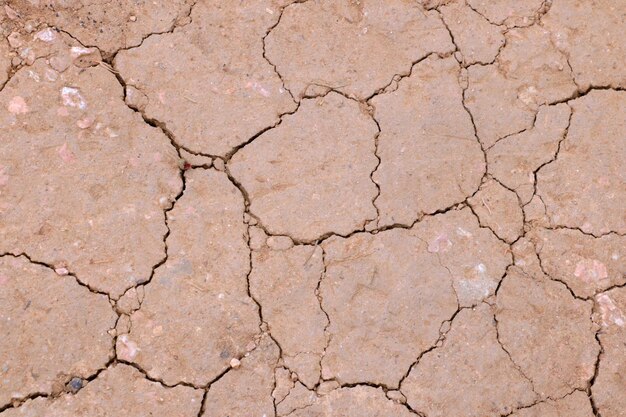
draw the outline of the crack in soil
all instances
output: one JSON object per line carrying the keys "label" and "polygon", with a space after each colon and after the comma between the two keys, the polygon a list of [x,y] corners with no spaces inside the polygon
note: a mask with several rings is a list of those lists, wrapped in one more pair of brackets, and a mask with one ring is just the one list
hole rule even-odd
{"label": "crack in soil", "polygon": [[504,26],[508,29],[521,28],[528,28],[540,23],[542,18],[547,14],[552,6],[553,0],[546,0],[542,1],[541,5],[537,8],[528,20],[530,21],[526,24],[516,25],[507,25],[504,21],[501,25],[492,21],[486,16],[480,12],[475,8],[466,0],[465,1],[465,5],[479,15],[486,21],[493,26],[500,27]]}
{"label": "crack in soil", "polygon": [[[596,417],[601,416],[595,404],[592,394],[592,388],[598,375],[601,357],[604,352],[604,348],[599,337],[603,327],[598,325],[594,337],[600,349],[594,364],[594,375],[588,380],[586,389],[576,388],[569,393],[559,398],[553,398],[549,396],[543,396],[545,397],[530,406],[519,408],[521,409],[528,408],[540,403],[544,403],[548,400],[555,400],[562,399],[576,391],[582,391],[586,393],[590,401],[593,412]],[[551,276],[545,271],[541,257],[534,244],[533,245],[538,261],[539,266],[543,274],[552,281],[562,284],[569,292],[573,299],[592,303],[592,310],[590,318],[591,323],[595,323],[593,316],[598,305],[596,301],[597,295],[607,292],[614,288],[626,287],[626,283],[619,285],[615,285],[606,290],[600,291],[589,297],[583,297],[576,295],[566,282]],[[534,278],[529,275],[523,270],[519,269],[521,273],[532,279]],[[511,415],[514,411],[501,417],[505,417]],[[497,298],[497,289],[496,296]]]}
{"label": "crack in soil", "polygon": [[326,277],[327,271],[326,253],[323,247],[321,247],[323,269],[317,284],[315,292],[316,292],[316,297],[318,300],[320,310],[322,311],[326,318],[327,322],[324,327],[324,332],[326,343],[323,350],[319,360],[320,374],[319,380],[316,386],[317,388],[323,381],[323,368],[322,363],[325,356],[328,348],[332,340],[332,334],[328,330],[331,324],[330,316],[324,308],[323,305],[323,298],[321,292],[321,286],[322,280]]}
{"label": "crack in soil", "polygon": [[262,55],[268,64],[272,67],[274,72],[278,77],[281,81],[282,87],[284,90],[288,92],[294,102],[299,105],[298,101],[294,96],[292,92],[286,87],[284,80],[282,76],[278,70],[276,65],[271,61],[267,55],[266,50],[266,39],[275,27],[276,28],[280,23],[284,13],[285,9],[294,4],[307,2],[309,0],[298,1],[296,0],[280,8],[278,18],[272,26],[268,28],[265,34],[262,38]]}
{"label": "crack in soil", "polygon": [[542,397],[537,391],[535,387],[534,381],[529,377],[515,361],[512,356],[508,349],[505,347],[500,338],[499,322],[495,313],[493,315],[495,331],[496,331],[496,339],[501,348],[506,354],[516,370],[518,371],[520,375],[530,383],[532,390],[536,397]]}
{"label": "crack in soil", "polygon": [[507,417],[521,410],[528,409],[538,405],[546,403],[549,401],[558,401],[564,399],[569,396],[574,394],[576,392],[585,392],[585,390],[580,389],[576,388],[578,389],[574,389],[560,397],[553,398],[548,396],[542,399],[536,401],[531,404],[519,407],[506,414],[501,414],[500,417]]}
{"label": "crack in soil", "polygon": [[[592,377],[589,381],[586,390],[594,416],[598,417],[602,417],[596,404],[594,399],[592,390],[599,373],[599,370],[603,353],[604,353],[604,347],[599,336],[603,328],[599,327],[594,336],[600,348],[598,355],[594,364],[594,373]],[[594,303],[594,308],[598,306]]]}
{"label": "crack in soil", "polygon": [[65,33],[81,45],[87,48],[97,48],[104,60],[107,61],[113,60],[118,53],[122,51],[126,51],[140,47],[143,45],[144,41],[153,36],[162,35],[172,33],[178,28],[186,26],[193,21],[191,16],[194,8],[200,0],[194,0],[185,14],[174,18],[169,28],[163,31],[152,32],[142,36],[142,39],[137,44],[119,48],[111,52],[105,51],[97,45],[89,45],[80,40],[68,31],[55,26],[50,26],[60,32]]}
{"label": "crack in soil", "polygon": [[[561,149],[562,143],[566,140],[574,113],[573,108],[567,102],[570,112],[567,125],[564,130],[563,134],[561,138],[557,144],[557,148],[552,158],[538,166],[532,173],[533,179],[533,192],[528,202],[522,208],[529,204],[536,195],[540,198],[543,204],[543,200],[537,192],[537,177],[538,173],[541,169],[557,160]],[[544,202],[544,207],[547,211],[547,207]]]}
{"label": "crack in soil", "polygon": [[[34,259],[25,252],[15,253],[10,252],[0,253],[0,258],[7,256],[15,258],[23,257],[27,259],[30,263],[41,266],[51,270],[56,276],[60,273],[56,271],[60,268],[39,260]],[[77,275],[73,272],[68,270],[67,273],[63,272],[62,275],[67,275],[72,277],[76,280],[77,284],[87,289],[92,293],[105,296],[109,301],[112,305],[114,301],[108,293],[103,291],[98,290],[93,288],[88,284],[80,280]],[[63,268],[67,269],[66,267]]]}
{"label": "crack in soil", "polygon": [[[98,378],[102,372],[108,369],[117,361],[114,353],[115,349],[113,344],[113,354],[107,361],[105,365],[86,377],[82,377],[74,375],[65,375],[62,383],[66,388],[57,392],[53,392],[49,393],[45,392],[35,392],[19,398],[12,398],[11,401],[4,405],[0,405],[0,414],[5,411],[11,409],[17,409],[29,401],[39,398],[44,398],[52,400],[59,398],[65,395],[74,395],[78,392],[83,389],[91,382]],[[73,392],[66,387],[74,378],[79,378],[81,381],[81,388],[75,392]]]}

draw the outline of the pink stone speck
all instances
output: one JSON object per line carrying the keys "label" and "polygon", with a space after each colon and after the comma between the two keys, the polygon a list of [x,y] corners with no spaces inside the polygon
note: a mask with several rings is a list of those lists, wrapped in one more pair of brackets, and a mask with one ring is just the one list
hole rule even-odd
{"label": "pink stone speck", "polygon": [[16,96],[12,98],[7,107],[8,111],[13,114],[25,114],[29,112],[29,109],[26,102],[23,97],[20,96]]}

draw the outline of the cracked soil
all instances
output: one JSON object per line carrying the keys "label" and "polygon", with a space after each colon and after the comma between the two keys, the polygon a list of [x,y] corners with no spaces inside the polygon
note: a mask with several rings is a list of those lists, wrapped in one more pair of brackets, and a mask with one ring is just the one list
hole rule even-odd
{"label": "cracked soil", "polygon": [[0,0],[0,417],[151,417],[388,417],[626,417],[626,0]]}

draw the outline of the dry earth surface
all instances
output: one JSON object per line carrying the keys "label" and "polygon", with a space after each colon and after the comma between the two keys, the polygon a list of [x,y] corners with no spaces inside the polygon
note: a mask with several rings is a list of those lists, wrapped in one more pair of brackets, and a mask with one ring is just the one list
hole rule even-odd
{"label": "dry earth surface", "polygon": [[626,417],[626,0],[169,0],[2,0],[0,12],[0,417],[141,417],[352,416],[367,417]]}

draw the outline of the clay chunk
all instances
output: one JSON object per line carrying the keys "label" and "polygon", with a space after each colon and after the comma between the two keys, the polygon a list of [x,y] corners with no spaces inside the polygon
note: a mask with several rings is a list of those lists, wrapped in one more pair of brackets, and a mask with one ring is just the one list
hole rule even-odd
{"label": "clay chunk", "polygon": [[324,268],[321,248],[298,246],[282,251],[276,251],[266,248],[253,253],[252,273],[250,275],[250,292],[263,307],[263,317],[267,322],[273,337],[278,341],[282,349],[282,356],[286,366],[298,375],[299,380],[312,389],[319,381],[321,372],[320,361],[326,346],[325,328],[329,324],[326,316],[320,307],[320,302],[317,297],[317,288],[322,277]]}
{"label": "clay chunk", "polygon": [[587,298],[592,297],[597,293],[604,291],[613,286],[623,285],[626,281],[626,237],[611,234],[598,238],[587,235],[577,230],[558,229],[554,230],[543,229],[539,228],[533,231],[530,236],[536,243],[543,268],[550,277],[566,283],[577,296]]}
{"label": "clay chunk", "polygon": [[250,212],[259,217],[261,223],[273,234],[287,235],[297,240],[314,241],[327,234],[334,233],[345,235],[363,228],[366,222],[375,219],[377,214],[373,202],[378,190],[369,176],[379,163],[375,155],[375,137],[378,131],[375,122],[363,112],[357,103],[336,93],[330,93],[323,98],[303,100],[296,114],[286,117],[279,126],[263,134],[235,155],[228,164],[230,172],[248,193],[250,200]]}
{"label": "clay chunk", "polygon": [[272,396],[272,391],[274,387],[274,368],[276,367],[279,355],[279,349],[269,336],[264,336],[259,342],[258,346],[243,358],[240,365],[226,374],[210,387],[206,398],[204,411],[202,415],[207,417],[220,416],[238,417],[255,416],[274,416],[274,406]]}
{"label": "clay chunk", "polygon": [[456,416],[461,417],[497,417],[533,403],[536,397],[531,384],[516,367],[498,342],[493,313],[485,303],[474,309],[464,309],[458,313],[442,346],[425,354],[413,368],[402,384],[401,389],[413,409],[432,417]]}
{"label": "clay chunk", "polygon": [[249,270],[249,250],[245,241],[246,228],[243,222],[243,200],[241,195],[224,174],[213,171],[195,170],[188,173],[185,192],[168,216],[168,222],[171,232],[167,239],[168,259],[156,272],[152,282],[145,287],[145,293],[141,308],[130,316],[131,332],[119,336],[117,342],[117,355],[119,359],[138,364],[151,376],[162,380],[171,385],[182,381],[198,385],[205,385],[230,366],[230,361],[241,357],[259,329],[257,306],[247,293],[246,276]]}
{"label": "clay chunk", "polygon": [[450,318],[457,308],[457,301],[449,271],[439,263],[436,255],[428,252],[426,243],[414,231],[396,229],[372,235],[365,233],[355,235],[348,239],[334,238],[324,242],[326,272],[320,287],[322,305],[329,318],[330,343],[322,360],[322,378],[335,379],[341,383],[371,382],[391,387],[396,386],[411,364],[419,355],[437,341],[442,323]]}
{"label": "clay chunk", "polygon": [[0,172],[0,252],[27,253],[32,258],[75,273],[80,280],[97,290],[106,292],[116,299],[127,289],[148,279],[154,266],[165,256],[163,238],[167,231],[164,222],[164,210],[169,207],[182,186],[177,163],[178,157],[168,138],[159,130],[150,126],[124,104],[123,91],[113,74],[100,66],[86,69],[71,66],[60,74],[42,60],[37,60],[33,66],[20,69],[0,93],[0,123],[2,130]]}
{"label": "clay chunk", "polygon": [[595,327],[591,320],[591,303],[575,299],[571,295],[566,287],[560,283],[548,280],[533,279],[516,269],[511,269],[505,278],[498,293],[496,318],[498,322],[499,335],[502,345],[510,354],[512,359],[533,382],[535,389],[542,398],[560,398],[575,389],[585,389],[594,374],[595,363],[600,347],[595,340]]}
{"label": "clay chunk", "polygon": [[281,114],[295,110],[296,105],[272,67],[263,57],[263,36],[275,22],[279,9],[277,2],[269,0],[241,3],[224,0],[208,2],[203,1],[196,4],[191,15],[192,22],[169,33],[149,37],[138,47],[120,52],[115,59],[115,67],[127,83],[141,91],[148,99],[143,112],[150,118],[159,120],[175,135],[179,143],[196,152],[224,156],[260,132],[278,123]]}
{"label": "clay chunk", "polygon": [[408,73],[413,63],[432,53],[444,54],[455,50],[450,37],[443,23],[436,12],[425,12],[418,3],[399,0],[389,0],[382,2],[374,0],[363,0],[356,2],[345,0],[320,0],[305,2],[296,2],[285,9],[280,22],[266,37],[266,55],[285,80],[285,84],[297,98],[304,96],[309,88],[318,86],[334,89],[355,98],[364,99],[388,85],[396,74]]}
{"label": "clay chunk", "polygon": [[626,107],[626,92],[594,90],[582,97],[571,102],[573,114],[567,137],[563,142],[557,160],[543,167],[537,174],[537,193],[545,203],[548,216],[553,225],[580,229],[584,232],[599,236],[611,232],[615,232],[622,235],[626,233],[626,214],[621,203],[626,201],[626,172],[623,168],[623,163],[626,159],[626,138],[623,133],[626,129],[626,119],[623,114]]}
{"label": "clay chunk", "polygon": [[401,80],[396,91],[378,96],[371,100],[381,131],[377,153],[381,161],[372,179],[381,187],[380,196],[374,201],[380,212],[379,226],[398,224],[410,225],[423,213],[429,214],[461,202],[477,189],[485,169],[484,155],[475,136],[470,116],[464,108],[462,102],[462,90],[458,81],[460,69],[458,63],[452,58],[444,59],[429,57],[415,66],[410,77]]}
{"label": "clay chunk", "polygon": [[461,210],[453,210],[441,215],[429,217],[415,225],[414,229],[427,244],[427,251],[437,257],[440,263],[450,272],[458,301],[461,306],[466,307],[476,305],[493,295],[508,266],[512,263],[510,248],[488,229],[481,226],[468,207]]}
{"label": "clay chunk", "polygon": [[543,25],[551,32],[551,36],[558,48],[568,55],[576,81],[584,91],[593,86],[619,88],[626,88],[626,67],[622,64],[626,59],[626,43],[619,41],[626,36],[626,29],[623,12],[626,8],[626,0],[621,0],[594,2],[571,0],[554,1],[548,13],[542,19]]}
{"label": "clay chunk", "polygon": [[75,278],[67,275],[59,276],[51,269],[31,263],[23,256],[15,258],[10,255],[0,257],[0,378],[0,410],[13,399],[23,399],[34,393],[48,394],[62,390],[65,384],[73,377],[84,378],[90,377],[105,365],[112,356],[113,339],[107,332],[114,327],[117,319],[106,296],[93,293],[76,282]]}
{"label": "clay chunk", "polygon": [[454,41],[462,55],[464,64],[469,65],[478,63],[483,64],[488,64],[494,61],[505,41],[503,29],[492,24],[486,19],[467,5],[464,0],[454,0],[447,2],[442,6],[439,9],[446,24],[454,37]]}
{"label": "clay chunk", "polygon": [[468,68],[469,85],[465,97],[465,103],[473,115],[478,137],[486,149],[493,146],[498,140],[531,128],[535,119],[537,110],[542,105],[550,104],[572,97],[578,90],[565,57],[550,41],[550,33],[538,25],[529,28],[513,29],[506,33],[506,44],[494,64],[485,66],[473,65]]}
{"label": "clay chunk", "polygon": [[535,192],[535,172],[540,168],[554,159],[559,148],[559,143],[564,139],[570,122],[571,110],[565,102],[552,106],[540,106],[533,127],[520,133],[509,136],[500,140],[487,150],[487,156],[489,172],[508,188],[515,190],[523,204],[529,204]]}
{"label": "clay chunk", "polygon": [[524,223],[524,215],[516,194],[512,191],[506,188],[496,181],[490,180],[482,185],[480,190],[472,197],[468,201],[474,211],[478,216],[482,225],[488,227],[500,238],[509,243],[513,242],[522,235]]}

